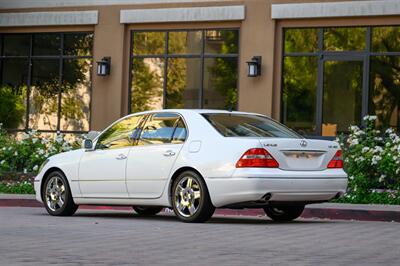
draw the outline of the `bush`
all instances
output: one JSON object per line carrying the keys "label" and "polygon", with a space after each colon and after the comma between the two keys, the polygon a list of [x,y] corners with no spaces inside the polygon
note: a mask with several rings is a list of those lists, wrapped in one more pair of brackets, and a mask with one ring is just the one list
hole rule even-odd
{"label": "bush", "polygon": [[373,203],[400,204],[400,177],[400,137],[390,128],[383,132],[375,128],[376,116],[364,116],[365,128],[361,129],[357,126],[351,126],[349,136],[340,136],[339,141],[342,147],[344,159],[344,167],[349,176],[349,186],[347,195],[341,201],[356,203]]}
{"label": "bush", "polygon": [[9,176],[16,173],[37,173],[41,164],[49,157],[58,153],[68,151],[80,147],[81,138],[78,137],[75,141],[67,141],[62,134],[58,134],[54,137],[41,136],[38,132],[33,130],[23,134],[22,138],[12,137],[2,128],[0,123],[0,176]]}

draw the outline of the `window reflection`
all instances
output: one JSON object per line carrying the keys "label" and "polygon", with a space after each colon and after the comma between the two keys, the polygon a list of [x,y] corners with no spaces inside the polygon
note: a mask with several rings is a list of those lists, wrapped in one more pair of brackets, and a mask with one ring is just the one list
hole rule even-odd
{"label": "window reflection", "polygon": [[176,58],[169,58],[168,61],[168,74],[167,78],[166,103],[166,108],[197,108],[199,105],[201,82],[200,74],[201,66],[200,59],[196,59]]}
{"label": "window reflection", "polygon": [[89,125],[90,90],[91,86],[90,82],[91,64],[91,60],[87,59],[72,59],[70,60],[64,60],[63,71],[63,79],[61,85],[61,104],[60,125],[60,129],[66,131],[89,131]]}
{"label": "window reflection", "polygon": [[25,59],[5,59],[0,61],[0,123],[3,123],[2,127],[12,129],[21,129],[25,128],[26,101],[27,87],[26,83],[28,74],[28,61]]}
{"label": "window reflection", "polygon": [[96,149],[114,149],[128,147],[133,145],[135,140],[137,139],[139,130],[138,129],[143,116],[133,116],[124,119],[121,121],[113,125],[108,129],[100,136],[98,141],[96,145]]}
{"label": "window reflection", "polygon": [[8,35],[3,35],[3,55],[6,56],[28,56],[29,54],[30,40],[30,35],[26,34],[6,34]]}
{"label": "window reflection", "polygon": [[309,28],[307,29],[286,29],[284,32],[284,49],[285,53],[313,52],[316,52],[318,49],[318,36],[319,28]]}
{"label": "window reflection", "polygon": [[207,30],[205,33],[205,53],[212,54],[238,54],[238,48],[239,30]]}
{"label": "window reflection", "polygon": [[237,60],[233,58],[207,58],[204,62],[204,92],[203,107],[211,109],[225,109],[236,110],[238,96],[237,95],[237,68],[238,70]]}
{"label": "window reflection", "polygon": [[48,130],[57,130],[57,117],[58,103],[59,81],[59,60],[46,60],[36,59],[32,61],[32,68],[30,94],[29,101],[30,105],[29,112],[29,126],[32,128],[38,128]]}
{"label": "window reflection", "polygon": [[362,99],[361,95],[363,74],[363,61],[325,61],[324,66],[323,99],[323,113],[322,136],[335,136],[340,133],[348,132],[349,125],[360,125],[361,121],[361,103]]}
{"label": "window reflection", "polygon": [[67,55],[86,56],[90,56],[92,51],[93,41],[93,34],[91,33],[69,33],[64,35],[64,46],[63,44],[64,50],[63,54]]}
{"label": "window reflection", "polygon": [[370,72],[370,113],[377,116],[377,126],[380,128],[386,128],[391,127],[400,129],[400,58],[396,56],[375,56],[371,57]]}
{"label": "window reflection", "polygon": [[172,54],[200,54],[201,52],[201,46],[202,32],[200,31],[185,31],[183,32],[169,32],[169,40],[168,45],[169,53]]}
{"label": "window reflection", "polygon": [[33,55],[59,55],[61,51],[60,52],[61,46],[61,35],[57,33],[45,33],[41,34],[34,34],[33,37]]}
{"label": "window reflection", "polygon": [[161,113],[152,116],[147,120],[143,127],[139,141],[137,145],[143,145],[160,144],[171,143],[175,130],[176,125],[180,117],[177,114]]}
{"label": "window reflection", "polygon": [[132,112],[137,112],[154,109],[161,109],[163,105],[163,93],[164,71],[164,60],[159,58],[139,58],[133,59],[132,72],[132,78],[131,109]]}
{"label": "window reflection", "polygon": [[364,27],[357,28],[353,27],[343,27],[339,28],[326,28],[324,31],[324,49],[328,51],[346,51],[365,50],[366,46],[366,28]]}
{"label": "window reflection", "polygon": [[164,54],[165,52],[165,40],[166,36],[165,32],[134,32],[133,37],[133,54],[142,55],[155,55]]}
{"label": "window reflection", "polygon": [[283,122],[290,127],[294,129],[301,134],[306,135],[311,135],[315,134],[316,126],[316,103],[317,81],[317,57],[285,57],[284,61],[283,84],[283,93],[282,98],[283,102],[282,111]]}

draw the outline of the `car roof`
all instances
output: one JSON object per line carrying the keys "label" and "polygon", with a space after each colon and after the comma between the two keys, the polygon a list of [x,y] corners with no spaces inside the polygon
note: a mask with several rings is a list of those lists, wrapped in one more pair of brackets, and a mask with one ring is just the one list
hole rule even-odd
{"label": "car roof", "polygon": [[203,114],[212,113],[231,114],[243,114],[256,115],[260,115],[260,114],[248,112],[232,111],[223,110],[217,109],[163,109],[159,110],[155,110],[147,111],[136,113],[134,114],[145,114],[158,113],[171,112],[175,112],[185,114],[194,113]]}

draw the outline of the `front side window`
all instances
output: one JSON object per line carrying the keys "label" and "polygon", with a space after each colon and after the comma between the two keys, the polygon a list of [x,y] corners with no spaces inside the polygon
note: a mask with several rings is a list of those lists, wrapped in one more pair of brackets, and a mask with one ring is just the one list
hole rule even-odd
{"label": "front side window", "polygon": [[237,101],[238,53],[239,33],[238,29],[221,29],[217,30],[155,31],[132,31],[131,72],[130,111],[135,112],[167,108],[202,108],[225,109],[236,109]]}
{"label": "front side window", "polygon": [[149,117],[143,127],[140,138],[138,144],[139,145],[164,144],[173,143],[182,143],[186,136],[186,130],[184,125],[179,115],[175,114],[167,113],[158,113],[160,114],[155,114]]}
{"label": "front side window", "polygon": [[226,137],[264,137],[287,138],[300,138],[302,137],[285,126],[274,121],[273,120],[263,116],[240,114],[203,114],[207,121],[221,134]]}
{"label": "front side window", "polygon": [[126,118],[119,122],[113,125],[102,134],[99,138],[96,145],[96,149],[114,149],[127,147],[132,146],[137,138],[140,131],[140,124],[142,120],[143,116],[133,116]]}
{"label": "front side window", "polygon": [[77,133],[89,131],[91,89],[91,81],[93,33],[87,32],[72,32],[70,33],[43,33],[21,34],[0,34],[0,121],[5,129],[19,130],[34,129],[47,132],[56,132],[56,131]]}

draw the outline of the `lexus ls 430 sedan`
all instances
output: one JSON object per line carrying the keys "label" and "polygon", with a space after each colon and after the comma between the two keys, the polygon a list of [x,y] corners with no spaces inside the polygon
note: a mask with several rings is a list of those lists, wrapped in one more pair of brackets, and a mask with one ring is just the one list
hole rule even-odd
{"label": "lexus ls 430 sedan", "polygon": [[59,216],[73,215],[80,204],[109,205],[130,205],[139,215],[155,215],[165,207],[172,207],[177,217],[184,222],[205,222],[213,215],[215,208],[263,208],[268,216],[276,221],[287,221],[295,219],[300,216],[306,204],[328,201],[343,194],[347,186],[347,174],[342,170],[343,163],[339,144],[331,141],[305,139],[283,125],[265,116],[252,113],[221,111],[216,110],[164,110],[138,113],[121,118],[92,139],[86,139],[82,149],[62,153],[51,157],[43,164],[35,182],[36,198],[43,203],[49,214]]}

